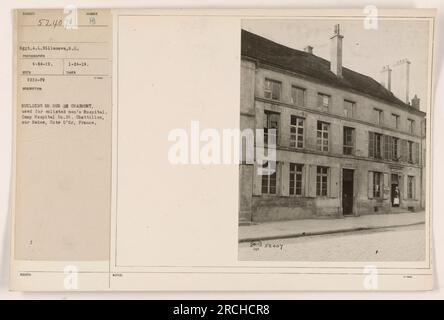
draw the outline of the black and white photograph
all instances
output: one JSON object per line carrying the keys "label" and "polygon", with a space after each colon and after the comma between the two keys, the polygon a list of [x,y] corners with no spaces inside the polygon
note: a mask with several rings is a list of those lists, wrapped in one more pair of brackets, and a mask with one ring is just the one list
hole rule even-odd
{"label": "black and white photograph", "polygon": [[239,260],[252,261],[398,262],[426,260],[427,180],[427,115],[431,73],[429,69],[429,49],[430,27],[427,19],[381,19],[374,21],[363,19],[297,19],[243,19],[241,34],[241,78],[240,119],[241,133],[254,132],[254,160],[244,156],[239,166]]}

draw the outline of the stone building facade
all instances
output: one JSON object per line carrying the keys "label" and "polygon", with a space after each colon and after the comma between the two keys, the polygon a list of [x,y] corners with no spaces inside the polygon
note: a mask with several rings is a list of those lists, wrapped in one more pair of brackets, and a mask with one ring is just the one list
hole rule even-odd
{"label": "stone building facade", "polygon": [[244,158],[239,166],[240,186],[239,218],[241,223],[323,217],[334,217],[421,210],[424,204],[425,113],[419,110],[419,99],[415,98],[411,101],[402,101],[380,83],[371,78],[348,69],[342,66],[342,36],[337,25],[331,39],[331,59],[328,61],[315,55],[310,45],[303,51],[288,48],[242,29],[241,89],[240,120],[241,129],[264,129],[267,140],[267,132],[276,132],[276,172],[270,176],[258,174],[259,164],[247,163]]}

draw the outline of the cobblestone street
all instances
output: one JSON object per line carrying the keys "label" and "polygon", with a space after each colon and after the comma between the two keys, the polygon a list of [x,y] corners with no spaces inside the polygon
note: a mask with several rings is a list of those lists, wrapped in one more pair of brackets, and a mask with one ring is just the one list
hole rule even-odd
{"label": "cobblestone street", "polygon": [[240,243],[239,246],[239,260],[284,261],[420,261],[425,259],[425,224],[418,225],[344,233],[293,238]]}

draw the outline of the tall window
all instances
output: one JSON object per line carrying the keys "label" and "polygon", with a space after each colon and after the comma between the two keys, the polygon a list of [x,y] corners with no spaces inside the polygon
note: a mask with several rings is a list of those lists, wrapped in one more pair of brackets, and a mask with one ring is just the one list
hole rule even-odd
{"label": "tall window", "polygon": [[392,124],[393,128],[394,128],[398,129],[399,127],[399,118],[400,116],[396,114],[392,114],[391,116],[392,122]]}
{"label": "tall window", "polygon": [[374,108],[374,112],[375,122],[377,125],[383,125],[383,111],[380,109]]}
{"label": "tall window", "polygon": [[302,194],[302,181],[303,169],[303,165],[301,164],[290,163],[290,179],[289,194],[292,195],[301,196]]}
{"label": "tall window", "polygon": [[392,148],[391,150],[391,136],[385,135],[383,135],[383,158],[386,160],[391,160],[392,156],[391,155]]}
{"label": "tall window", "polygon": [[381,196],[382,178],[382,173],[380,172],[373,172],[373,193],[375,198],[380,198]]}
{"label": "tall window", "polygon": [[414,176],[408,176],[407,179],[407,198],[409,199],[413,199],[414,197]]}
{"label": "tall window", "polygon": [[271,143],[271,137],[275,138],[276,145],[278,142],[277,138],[278,140],[279,122],[280,117],[279,113],[277,113],[265,111],[264,120],[264,143],[267,144]]}
{"label": "tall window", "polygon": [[415,121],[411,119],[408,119],[408,127],[409,133],[413,134],[414,132],[414,127]]}
{"label": "tall window", "polygon": [[275,100],[280,100],[281,92],[281,83],[277,81],[269,79],[265,79],[265,83],[264,96],[265,98]]}
{"label": "tall window", "polygon": [[347,100],[344,100],[344,115],[345,117],[352,118],[353,116],[353,111],[355,107],[355,103],[351,101]]}
{"label": "tall window", "polygon": [[408,162],[414,163],[413,162],[413,144],[415,144],[411,141],[408,141]]}
{"label": "tall window", "polygon": [[291,91],[291,95],[292,103],[299,106],[305,106],[305,89],[294,86],[292,86]]}
{"label": "tall window", "polygon": [[327,112],[329,111],[331,97],[328,95],[320,93],[318,93],[318,95],[319,107],[320,107],[322,111]]}
{"label": "tall window", "polygon": [[276,180],[277,174],[277,162],[276,164],[274,172],[273,173],[269,167],[268,168],[268,163],[263,164],[264,171],[263,169],[262,182],[262,194],[276,194],[276,184],[277,178]]}
{"label": "tall window", "polygon": [[320,151],[328,151],[329,149],[329,123],[318,121],[317,124],[317,150]]}
{"label": "tall window", "polygon": [[392,160],[397,161],[399,161],[400,156],[399,153],[399,139],[394,137],[393,136],[391,140],[392,142]]}
{"label": "tall window", "polygon": [[290,147],[297,148],[303,148],[304,146],[304,118],[299,117],[292,115],[291,114],[290,125]]}
{"label": "tall window", "polygon": [[346,127],[344,127],[343,130],[343,153],[346,155],[352,155],[354,150],[354,128]]}
{"label": "tall window", "polygon": [[375,158],[381,158],[381,150],[382,134],[375,133]]}
{"label": "tall window", "polygon": [[317,196],[327,196],[328,192],[328,167],[317,166],[316,188],[316,192]]}
{"label": "tall window", "polygon": [[381,158],[381,151],[382,135],[374,132],[369,131],[369,157],[380,158]]}

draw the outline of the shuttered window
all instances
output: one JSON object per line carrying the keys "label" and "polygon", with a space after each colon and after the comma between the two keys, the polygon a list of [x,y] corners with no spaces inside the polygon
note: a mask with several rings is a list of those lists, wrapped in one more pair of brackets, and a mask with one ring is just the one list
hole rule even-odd
{"label": "shuttered window", "polygon": [[415,125],[415,121],[411,119],[407,119],[408,123],[408,127],[409,133],[414,134]]}
{"label": "shuttered window", "polygon": [[399,161],[400,156],[399,153],[399,139],[394,137],[391,138],[392,156],[392,160],[395,161]]}
{"label": "shuttered window", "polygon": [[383,148],[384,152],[384,159],[387,160],[391,160],[392,158],[392,148],[391,144],[392,140],[392,137],[385,135],[383,137],[384,144]]}
{"label": "shuttered window", "polygon": [[276,100],[280,100],[281,94],[281,83],[278,81],[273,80],[269,79],[265,79],[264,97],[268,99]]}
{"label": "shuttered window", "polygon": [[369,157],[377,158],[380,159],[382,158],[382,154],[383,136],[384,135],[372,132],[369,132]]}
{"label": "shuttered window", "polygon": [[369,131],[369,147],[368,149],[369,157],[374,157],[374,144],[375,136],[374,132]]}
{"label": "shuttered window", "polygon": [[406,162],[408,159],[408,151],[407,140],[403,140],[403,138],[400,142],[401,157],[401,161]]}
{"label": "shuttered window", "polygon": [[373,172],[373,197],[376,198],[380,198],[382,195],[382,173],[380,172]]}
{"label": "shuttered window", "polygon": [[322,111],[327,112],[329,111],[331,97],[330,96],[325,94],[319,93],[318,96],[318,100],[319,106]]}
{"label": "shuttered window", "polygon": [[399,127],[399,118],[400,116],[396,114],[392,114],[391,116],[392,120],[392,124],[393,128],[394,128],[398,129]]}
{"label": "shuttered window", "polygon": [[344,100],[344,116],[348,118],[353,118],[354,111],[355,107],[355,102],[347,100]]}
{"label": "shuttered window", "polygon": [[407,176],[407,198],[409,199],[413,199],[414,197],[414,187],[415,189],[414,182],[414,176]]}
{"label": "shuttered window", "polygon": [[414,147],[413,153],[414,159],[413,159],[415,164],[419,164],[420,162],[421,152],[419,143],[414,143],[413,147]]}
{"label": "shuttered window", "polygon": [[408,141],[408,156],[407,161],[411,163],[415,162],[414,161],[414,153],[413,149],[414,143],[412,141]]}
{"label": "shuttered window", "polygon": [[305,106],[305,89],[294,86],[292,86],[291,91],[291,95],[292,103],[298,106]]}
{"label": "shuttered window", "polygon": [[383,111],[380,109],[374,108],[374,120],[377,125],[382,125],[383,123]]}

